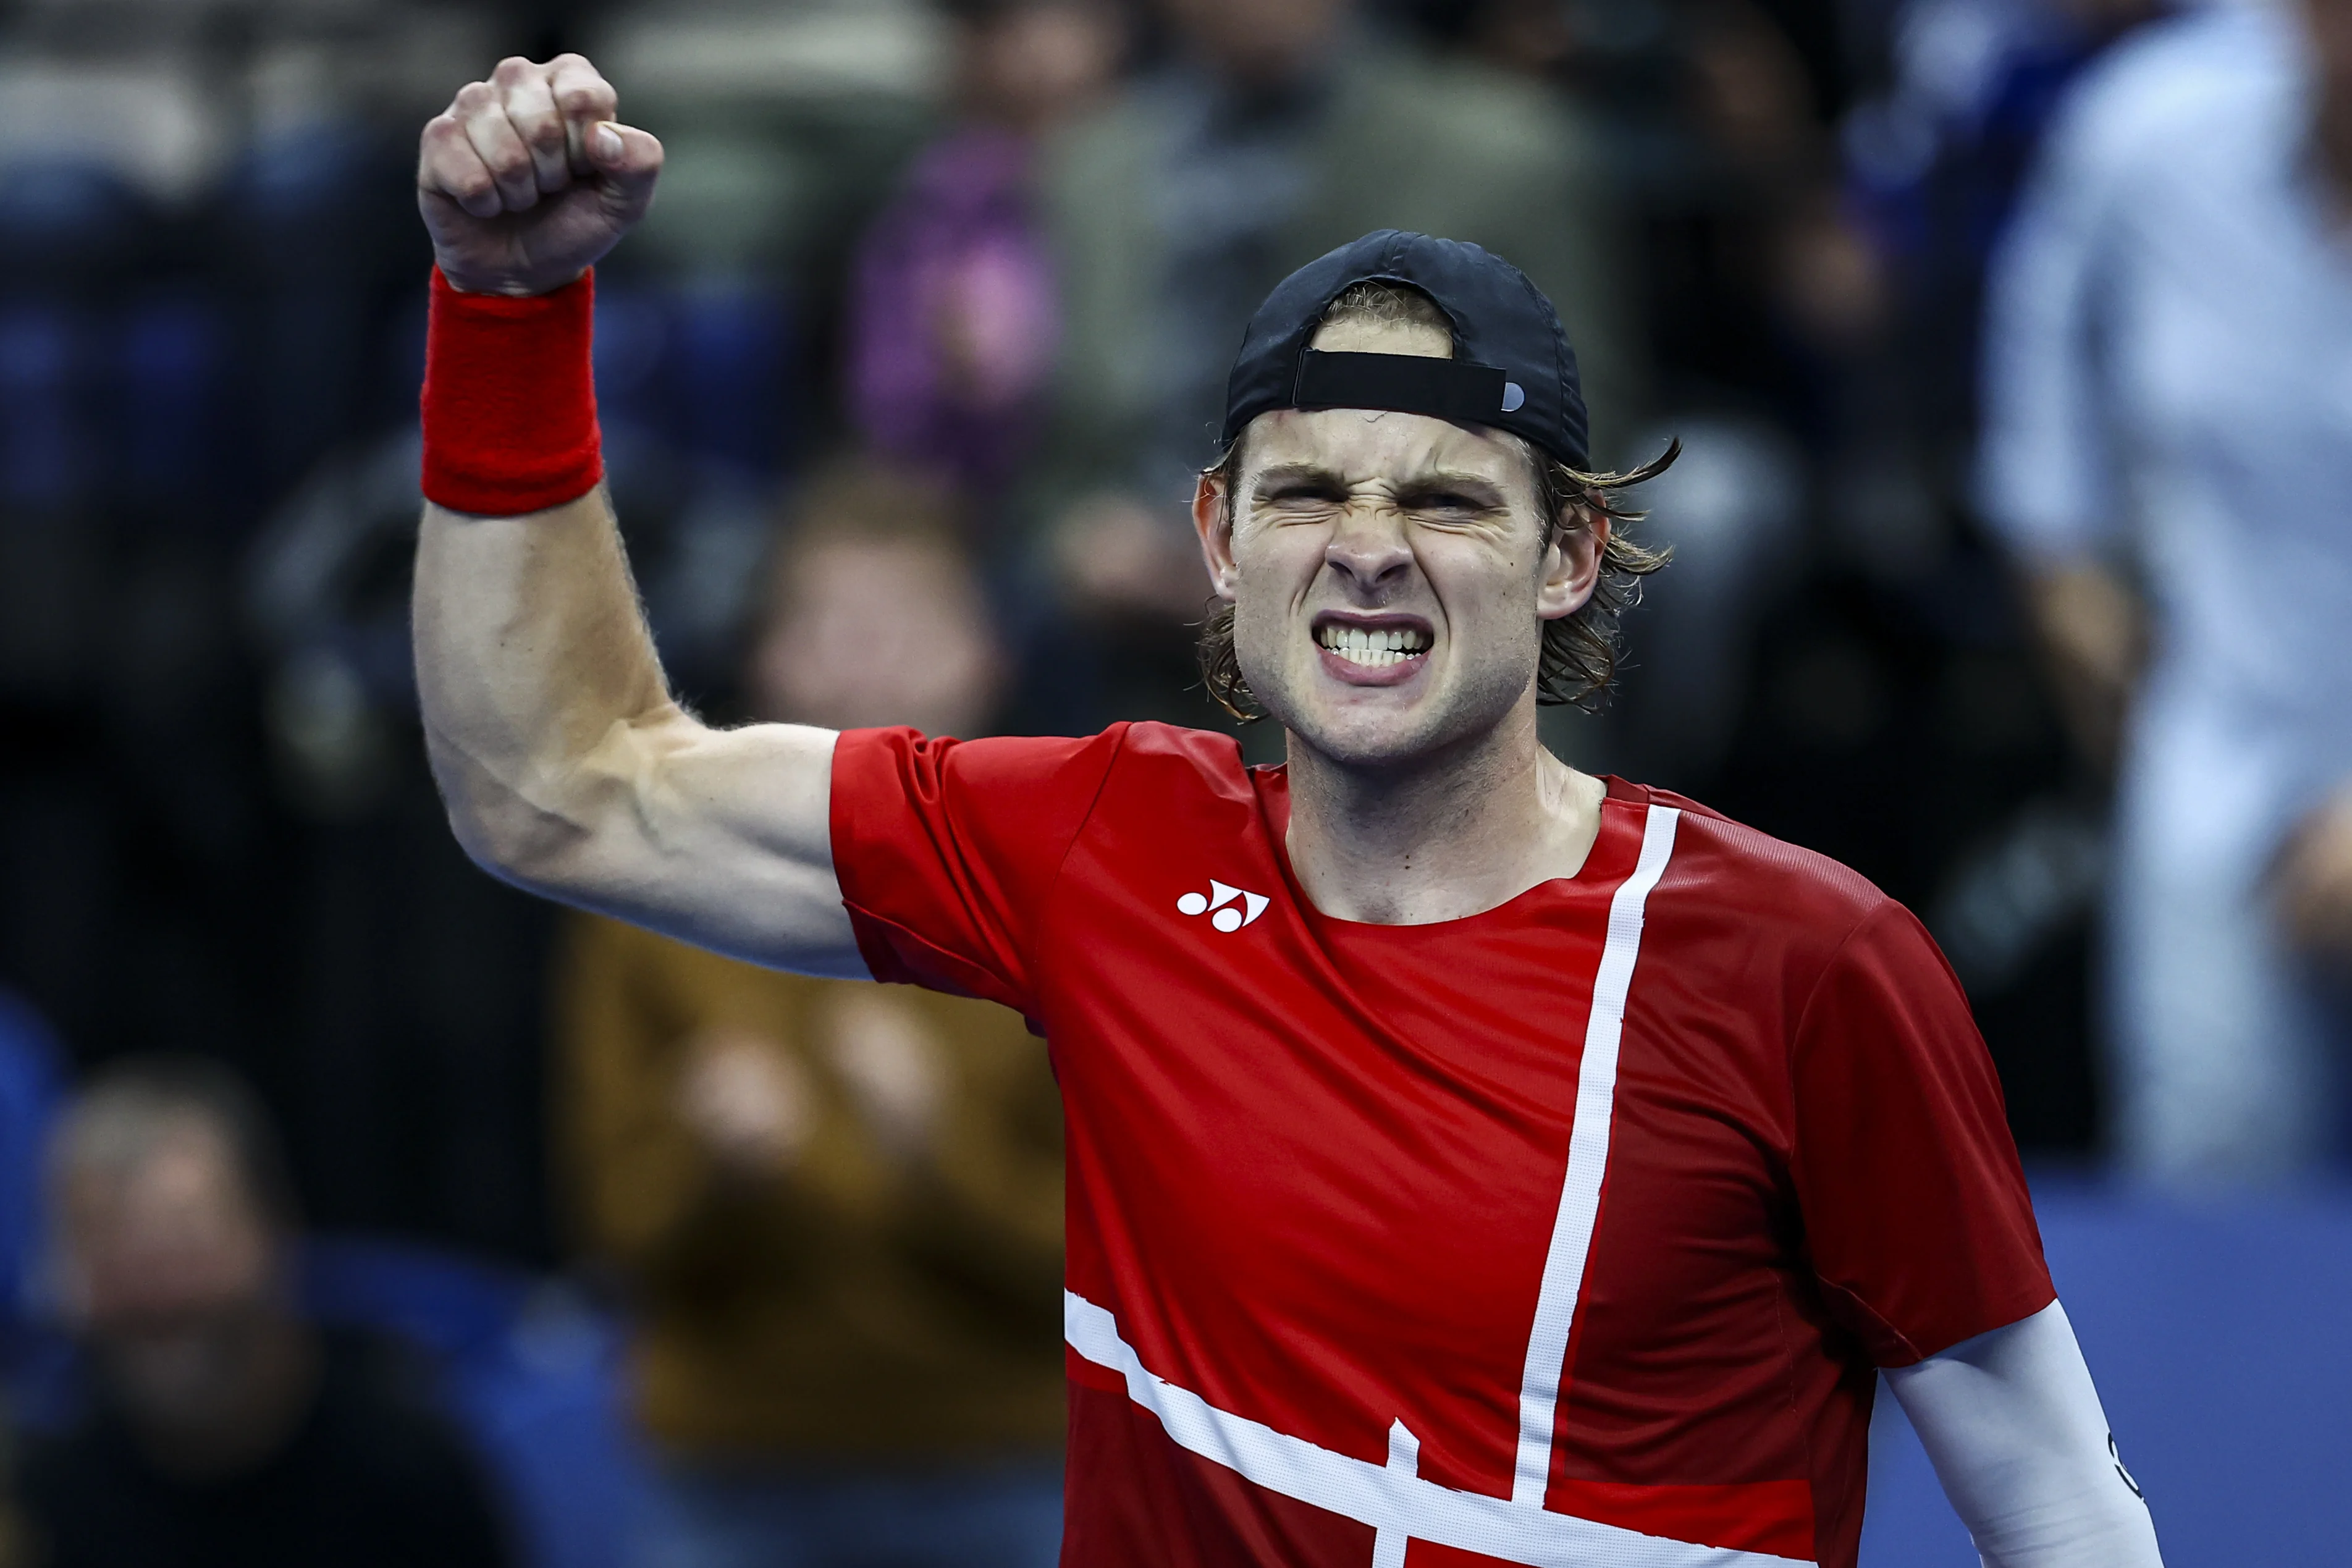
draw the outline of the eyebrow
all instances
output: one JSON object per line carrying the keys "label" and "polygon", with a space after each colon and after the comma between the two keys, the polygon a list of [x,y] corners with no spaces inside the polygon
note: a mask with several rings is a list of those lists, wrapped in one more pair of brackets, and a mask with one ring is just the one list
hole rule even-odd
{"label": "eyebrow", "polygon": [[1336,470],[1311,464],[1294,463],[1271,466],[1258,472],[1252,481],[1252,495],[1261,495],[1277,485],[1302,484],[1336,490],[1347,489],[1346,481]]}
{"label": "eyebrow", "polygon": [[[1498,507],[1508,504],[1502,487],[1492,478],[1463,471],[1437,470],[1414,474],[1397,487],[1402,498],[1411,500],[1444,490],[1462,490],[1483,504]],[[1277,486],[1297,484],[1337,492],[1349,489],[1349,481],[1337,470],[1315,464],[1295,463],[1268,466],[1254,478],[1251,488],[1253,498],[1262,496]]]}

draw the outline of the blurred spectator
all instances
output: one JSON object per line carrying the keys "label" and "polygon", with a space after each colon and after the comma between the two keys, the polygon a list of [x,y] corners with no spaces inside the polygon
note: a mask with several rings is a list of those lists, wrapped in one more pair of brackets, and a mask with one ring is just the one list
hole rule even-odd
{"label": "blurred spectator", "polygon": [[2075,731],[2091,752],[2121,749],[2105,1018],[2113,1061],[2116,1151],[2126,1170],[2167,1182],[2272,1179],[2307,1170],[2341,1145],[2344,980],[2352,953],[2352,537],[2344,501],[2352,492],[2352,269],[2346,265],[2344,218],[2352,202],[2352,14],[2347,0],[2305,0],[2301,5],[2223,5],[2148,28],[2095,68],[2061,115],[1995,270],[1988,327],[1983,502],[2020,561]]}
{"label": "blurred spectator", "polygon": [[1111,0],[955,0],[957,125],[919,154],[901,193],[862,245],[852,287],[848,394],[855,421],[870,446],[904,462],[940,468],[975,497],[1001,483],[1028,450],[1060,328],[1055,280],[1032,195],[1037,140],[1105,89],[1122,48],[1121,18]]}
{"label": "blurred spectator", "polygon": [[52,1146],[61,1309],[92,1361],[100,1389],[96,1409],[78,1428],[31,1445],[23,1470],[24,1505],[48,1568],[165,1568],[172,1564],[499,1564],[507,1558],[483,1484],[457,1439],[415,1398],[414,1380],[361,1342],[321,1336],[291,1304],[295,1209],[280,1152],[255,1101],[233,1078],[201,1059],[157,1058],[118,1064],[68,1109]]}
{"label": "blurred spectator", "polygon": [[1984,269],[2053,115],[2080,72],[2113,42],[2161,9],[2160,0],[1911,0],[1897,10],[1892,46],[1894,79],[1887,93],[1856,108],[1843,128],[1849,174],[1859,215],[1892,279],[1890,307],[1898,318],[1906,400],[1920,424],[1937,485],[1958,490],[1975,434],[1976,367]]}
{"label": "blurred spectator", "polygon": [[[1058,1099],[1041,1048],[1013,1015],[992,1005],[761,970],[607,921],[583,919],[572,927],[561,1006],[561,1122],[586,1237],[626,1288],[640,1325],[633,1364],[638,1410],[663,1461],[641,1560],[649,1564],[1051,1564],[1059,1544],[1061,1161]],[[754,716],[844,726],[907,721],[934,732],[972,733],[987,725],[1003,669],[985,602],[941,491],[877,468],[832,468],[807,488],[780,552],[746,679]]]}
{"label": "blurred spectator", "polygon": [[1578,353],[1594,417],[1597,460],[1620,458],[1641,396],[1607,184],[1584,128],[1550,90],[1469,60],[1434,61],[1376,32],[1346,0],[1164,0],[1172,58],[1071,132],[1055,148],[1045,181],[1066,311],[1049,437],[1029,490],[1082,651],[1031,658],[1063,683],[1051,722],[1084,731],[1115,717],[1208,717],[1204,703],[1186,700],[1191,644],[1180,623],[1198,616],[1206,593],[1184,509],[1194,474],[1206,463],[1234,348],[1254,306],[1286,273],[1329,247],[1386,226],[1481,243],[1518,265],[1556,301]]}

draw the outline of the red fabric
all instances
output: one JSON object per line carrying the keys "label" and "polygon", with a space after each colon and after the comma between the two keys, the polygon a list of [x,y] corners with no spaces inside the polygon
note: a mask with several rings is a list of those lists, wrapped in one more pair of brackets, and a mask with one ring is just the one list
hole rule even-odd
{"label": "red fabric", "polygon": [[[1917,922],[1855,875],[1675,799],[1613,781],[1587,868],[1471,919],[1410,928],[1328,919],[1298,893],[1281,848],[1289,803],[1281,769],[1244,770],[1229,739],[1138,724],[1079,741],[925,742],[902,730],[846,734],[835,755],[832,844],[846,902],[875,974],[987,995],[1024,1011],[1049,1038],[1068,1114],[1070,1289],[1108,1310],[1149,1372],[1238,1416],[1376,1465],[1397,1419],[1419,1438],[1419,1475],[1454,1489],[1509,1497],[1528,1333],[1562,1188],[1583,1040],[1612,895],[1634,867],[1653,803],[1683,808],[1672,858],[1651,897],[1624,1020],[1602,1194],[1559,1395],[1548,1507],[1655,1534],[1852,1566],[1859,1540],[1874,1373],[2033,1313],[2053,1298],[1992,1070],[1955,982]],[[1237,1543],[1282,1562],[1361,1565],[1364,1529],[1265,1490],[1176,1446],[1112,1375],[1074,1356],[1068,1563],[1234,1562]],[[1185,898],[1216,882],[1265,900],[1257,918],[1223,931]],[[1415,1542],[1410,1561],[1476,1560]]]}
{"label": "red fabric", "polygon": [[550,509],[586,494],[603,478],[603,468],[591,358],[593,298],[593,272],[547,295],[519,297],[460,292],[450,286],[436,266],[432,276],[425,384],[421,398],[424,443],[422,491],[426,499],[451,510],[476,515],[518,515]]}

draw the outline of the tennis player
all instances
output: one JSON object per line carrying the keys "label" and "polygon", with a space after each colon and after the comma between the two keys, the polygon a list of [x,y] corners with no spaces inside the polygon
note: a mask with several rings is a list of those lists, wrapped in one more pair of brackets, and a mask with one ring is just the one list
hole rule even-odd
{"label": "tennis player", "polygon": [[1048,1040],[1069,1113],[1067,1563],[1092,1565],[1505,1563],[1674,1568],[1855,1563],[1874,1392],[1882,1371],[1917,1427],[1986,1563],[2008,1568],[2148,1568],[2158,1550],[2049,1277],[1994,1076],[1958,987],[1917,921],[1856,875],[1662,792],[1572,771],[1538,745],[1537,704],[1587,695],[1608,678],[1613,616],[1646,560],[1621,535],[1616,476],[1591,474],[1574,358],[1549,303],[1506,262],[1471,246],[1403,233],[1371,234],[1287,279],[1252,321],[1232,377],[1223,458],[1201,479],[1193,512],[1218,608],[1204,640],[1212,688],[1282,725],[1288,765],[1247,769],[1228,737],[1137,723],[1081,739],[929,740],[910,731],[705,727],[669,694],[640,614],[601,480],[590,362],[591,268],[646,210],[662,157],[587,61],[506,61],[425,129],[419,198],[436,245],[415,636],[428,742],[457,837],[480,862],[519,885],[764,963],[971,993],[1021,1010]]}

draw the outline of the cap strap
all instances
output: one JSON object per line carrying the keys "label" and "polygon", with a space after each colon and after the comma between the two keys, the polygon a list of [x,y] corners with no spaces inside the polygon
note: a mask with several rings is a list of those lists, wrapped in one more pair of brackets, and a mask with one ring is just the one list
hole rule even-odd
{"label": "cap strap", "polygon": [[1329,353],[1309,350],[1302,353],[1292,405],[1302,409],[1337,407],[1373,408],[1423,415],[1459,424],[1489,425],[1521,405],[1525,393],[1508,381],[1501,368],[1428,356],[1360,353]]}

